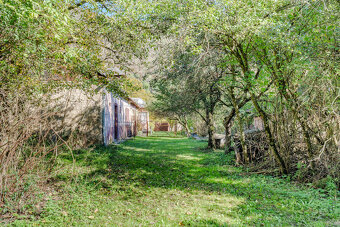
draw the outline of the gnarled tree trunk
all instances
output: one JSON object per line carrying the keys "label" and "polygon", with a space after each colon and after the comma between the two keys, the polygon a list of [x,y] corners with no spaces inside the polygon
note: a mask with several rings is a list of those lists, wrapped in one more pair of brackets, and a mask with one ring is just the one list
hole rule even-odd
{"label": "gnarled tree trunk", "polygon": [[280,154],[277,148],[275,139],[272,134],[271,130],[269,126],[269,122],[268,118],[266,114],[259,105],[257,101],[256,97],[252,92],[251,95],[251,99],[257,111],[260,115],[262,118],[264,125],[264,127],[267,137],[270,147],[272,150],[275,158],[279,165],[281,173],[283,174],[287,174],[288,172],[288,170],[286,164]]}
{"label": "gnarled tree trunk", "polygon": [[232,87],[229,91],[229,95],[230,93],[232,103],[235,110],[236,118],[238,123],[239,133],[239,137],[242,148],[244,160],[245,163],[249,163],[249,156],[246,142],[245,141],[245,135],[243,127],[244,124],[241,115],[240,117],[239,107],[235,96]]}
{"label": "gnarled tree trunk", "polygon": [[208,148],[211,149],[215,149],[215,142],[213,137],[214,133],[214,128],[213,123],[212,114],[207,108],[206,113],[206,122],[208,130]]}

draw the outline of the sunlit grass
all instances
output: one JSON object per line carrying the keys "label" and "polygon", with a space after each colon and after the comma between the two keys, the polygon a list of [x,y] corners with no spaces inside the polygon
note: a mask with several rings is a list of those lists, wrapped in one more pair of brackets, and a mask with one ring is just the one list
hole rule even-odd
{"label": "sunlit grass", "polygon": [[197,157],[190,155],[177,155],[177,157],[176,155],[177,159],[192,160],[201,160],[202,158]]}
{"label": "sunlit grass", "polygon": [[201,148],[206,147],[206,143],[181,137],[172,138],[155,136],[149,137],[137,138],[119,145],[106,148],[100,147],[91,151],[81,150],[73,152],[77,163],[74,168],[71,154],[60,155],[59,164],[59,169],[56,173],[53,183],[58,190],[55,194],[51,195],[39,219],[31,221],[15,221],[17,225],[25,225],[34,224],[50,226],[168,226],[177,226],[182,225],[189,226],[272,225],[331,225],[339,215],[339,206],[336,199],[312,189],[299,188],[283,179],[265,176],[244,174],[240,168],[233,166],[233,154],[226,156],[220,151],[204,153]]}

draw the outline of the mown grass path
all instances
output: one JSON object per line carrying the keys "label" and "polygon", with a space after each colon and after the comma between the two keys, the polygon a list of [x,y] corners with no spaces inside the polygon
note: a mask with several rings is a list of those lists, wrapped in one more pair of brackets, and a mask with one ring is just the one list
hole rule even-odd
{"label": "mown grass path", "polygon": [[60,160],[60,166],[54,179],[54,184],[58,191],[51,195],[39,219],[29,221],[15,221],[15,225],[22,225],[71,226],[206,226],[222,226],[273,225],[277,226],[298,225],[317,226],[334,225],[339,217],[339,205],[335,198],[321,193],[316,190],[299,188],[282,179],[257,175],[246,174],[239,168],[233,166],[232,155],[226,156],[221,152],[204,152],[205,143],[185,138],[155,137],[137,138],[116,146],[91,150],[82,150],[74,152],[76,163],[74,167],[70,154],[63,155]]}

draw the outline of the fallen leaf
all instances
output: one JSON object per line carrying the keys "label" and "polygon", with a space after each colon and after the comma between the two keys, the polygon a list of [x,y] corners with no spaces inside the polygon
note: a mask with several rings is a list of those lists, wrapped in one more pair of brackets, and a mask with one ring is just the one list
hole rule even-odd
{"label": "fallen leaf", "polygon": [[88,216],[89,219],[94,219],[94,216]]}

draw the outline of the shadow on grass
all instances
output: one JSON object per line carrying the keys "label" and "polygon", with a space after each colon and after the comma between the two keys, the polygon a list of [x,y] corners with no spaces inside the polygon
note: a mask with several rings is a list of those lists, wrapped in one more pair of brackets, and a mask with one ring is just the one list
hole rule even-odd
{"label": "shadow on grass", "polygon": [[[92,151],[80,150],[73,152],[79,166],[91,168],[91,171],[81,174],[80,179],[87,179],[87,184],[92,185],[99,189],[123,190],[131,184],[145,190],[152,188],[176,189],[190,191],[201,191],[209,193],[226,194],[242,199],[245,203],[233,208],[236,212],[245,217],[251,217],[253,213],[262,214],[260,221],[270,219],[272,215],[291,217],[292,220],[287,223],[296,224],[297,218],[305,214],[297,213],[295,209],[301,209],[301,207],[295,207],[292,203],[303,200],[302,208],[310,210],[307,220],[313,220],[319,218],[321,213],[326,218],[329,211],[307,204],[311,196],[294,190],[291,186],[278,186],[285,185],[281,179],[272,179],[269,184],[266,177],[252,177],[242,175],[241,170],[229,165],[233,163],[232,154],[226,156],[221,152],[215,152],[205,153],[201,150],[206,144],[185,138],[157,137],[137,138],[122,144],[105,147],[98,147]],[[67,160],[73,160],[69,154],[62,157]],[[203,224],[216,225],[213,220]],[[253,219],[254,223],[258,221],[258,217]]]}
{"label": "shadow on grass", "polygon": [[[84,178],[90,179],[96,176],[104,176],[119,183],[122,179],[126,183],[133,183],[138,182],[148,187],[155,187],[185,189],[201,190],[227,192],[226,185],[219,183],[212,183],[206,182],[207,177],[214,177],[228,176],[232,178],[237,178],[235,171],[228,168],[216,170],[212,167],[215,165],[222,165],[221,158],[225,156],[220,153],[211,153],[207,154],[202,152],[196,141],[192,141],[185,138],[168,138],[148,137],[150,138],[137,139],[133,141],[126,141],[124,144],[114,145],[107,148],[103,147],[99,147],[91,151],[83,150],[78,150],[73,153],[78,164],[84,166],[88,166],[95,169],[89,173],[84,174]],[[62,158],[67,160],[72,161],[71,155],[67,154]],[[229,159],[225,159],[226,164],[231,163]],[[234,193],[242,195],[242,191]]]}

